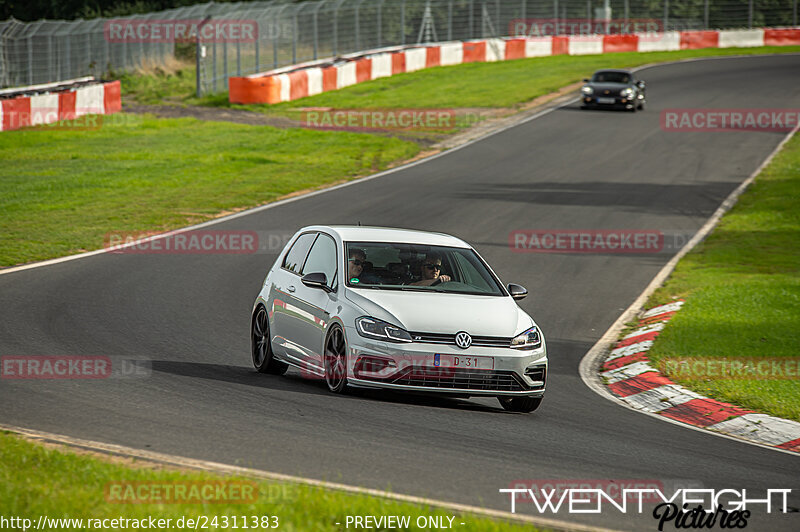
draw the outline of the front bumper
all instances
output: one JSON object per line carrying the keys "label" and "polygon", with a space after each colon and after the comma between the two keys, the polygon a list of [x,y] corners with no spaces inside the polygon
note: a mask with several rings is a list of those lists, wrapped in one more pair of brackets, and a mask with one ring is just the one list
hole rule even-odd
{"label": "front bumper", "polygon": [[[599,97],[582,95],[581,104],[586,107],[598,107],[621,108],[631,109],[635,105],[637,104],[636,96],[633,98],[623,98],[619,96],[612,97],[610,96],[601,96]],[[603,98],[614,99],[613,103],[599,103],[597,98]]]}
{"label": "front bumper", "polygon": [[[348,383],[354,387],[379,388],[427,393],[448,394],[462,396],[516,396],[539,397],[544,396],[548,367],[545,342],[540,349],[527,351],[494,347],[473,347],[463,350],[454,345],[412,342],[402,344],[370,340],[360,336],[354,328],[347,327],[346,334],[349,348],[348,355]],[[451,356],[480,358],[482,363],[492,358],[492,368],[443,367],[437,364],[437,353],[439,362]]]}

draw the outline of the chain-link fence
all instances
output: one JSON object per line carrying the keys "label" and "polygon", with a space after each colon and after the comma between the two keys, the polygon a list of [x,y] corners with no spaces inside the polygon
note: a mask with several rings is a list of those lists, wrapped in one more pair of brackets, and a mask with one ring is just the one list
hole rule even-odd
{"label": "chain-link fence", "polygon": [[[420,43],[514,35],[546,35],[582,32],[601,33],[645,30],[656,31],[796,26],[798,22],[798,0],[323,0],[299,2],[278,0],[198,5],[132,17],[70,21],[41,21],[25,24],[15,20],[0,23],[0,86],[10,86],[43,83],[90,75],[100,76],[110,71],[127,71],[144,66],[162,64],[181,52],[198,60],[198,93],[212,93],[227,90],[228,76],[238,76],[328,57],[335,57],[372,49]],[[188,41],[153,37],[153,27],[193,20],[196,28],[226,20],[249,21],[256,31],[252,37],[203,38],[202,32]],[[108,25],[117,23],[128,29],[150,27],[151,32],[124,31],[115,38]]]}

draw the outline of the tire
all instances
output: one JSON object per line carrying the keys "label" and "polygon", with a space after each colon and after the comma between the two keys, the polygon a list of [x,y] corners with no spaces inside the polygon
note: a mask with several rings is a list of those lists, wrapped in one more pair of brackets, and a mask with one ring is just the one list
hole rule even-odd
{"label": "tire", "polygon": [[642,101],[639,105],[639,110],[642,111],[645,109],[645,101]]}
{"label": "tire", "polygon": [[251,326],[251,354],[253,365],[258,372],[276,375],[283,375],[287,370],[289,365],[275,360],[271,347],[271,338],[269,332],[269,322],[266,309],[262,306],[259,306],[253,316]]}
{"label": "tire", "polygon": [[528,413],[535,411],[540,405],[542,401],[543,397],[498,397],[499,402],[504,409],[509,412]]}
{"label": "tire", "polygon": [[345,393],[347,389],[347,348],[343,330],[338,324],[333,324],[326,338],[324,353],[324,361],[325,379],[330,391],[334,393]]}

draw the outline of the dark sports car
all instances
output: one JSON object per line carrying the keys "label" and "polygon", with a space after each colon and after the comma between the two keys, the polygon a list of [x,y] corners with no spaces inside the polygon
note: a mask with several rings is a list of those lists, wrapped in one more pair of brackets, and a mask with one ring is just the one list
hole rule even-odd
{"label": "dark sports car", "polygon": [[636,78],[635,74],[626,70],[607,69],[595,72],[591,79],[584,79],[585,84],[581,89],[581,109],[605,107],[612,108],[622,108],[633,112],[644,109],[646,101],[645,82]]}

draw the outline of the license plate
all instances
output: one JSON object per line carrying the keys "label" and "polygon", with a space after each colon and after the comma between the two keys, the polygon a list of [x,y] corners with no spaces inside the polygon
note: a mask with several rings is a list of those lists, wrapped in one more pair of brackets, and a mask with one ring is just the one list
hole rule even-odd
{"label": "license plate", "polygon": [[485,370],[494,370],[494,358],[491,357],[479,356],[453,355],[441,354],[436,354],[434,357],[434,366],[445,368],[457,368]]}
{"label": "license plate", "polygon": [[614,104],[616,99],[612,98],[606,98],[600,97],[596,99],[599,104]]}

